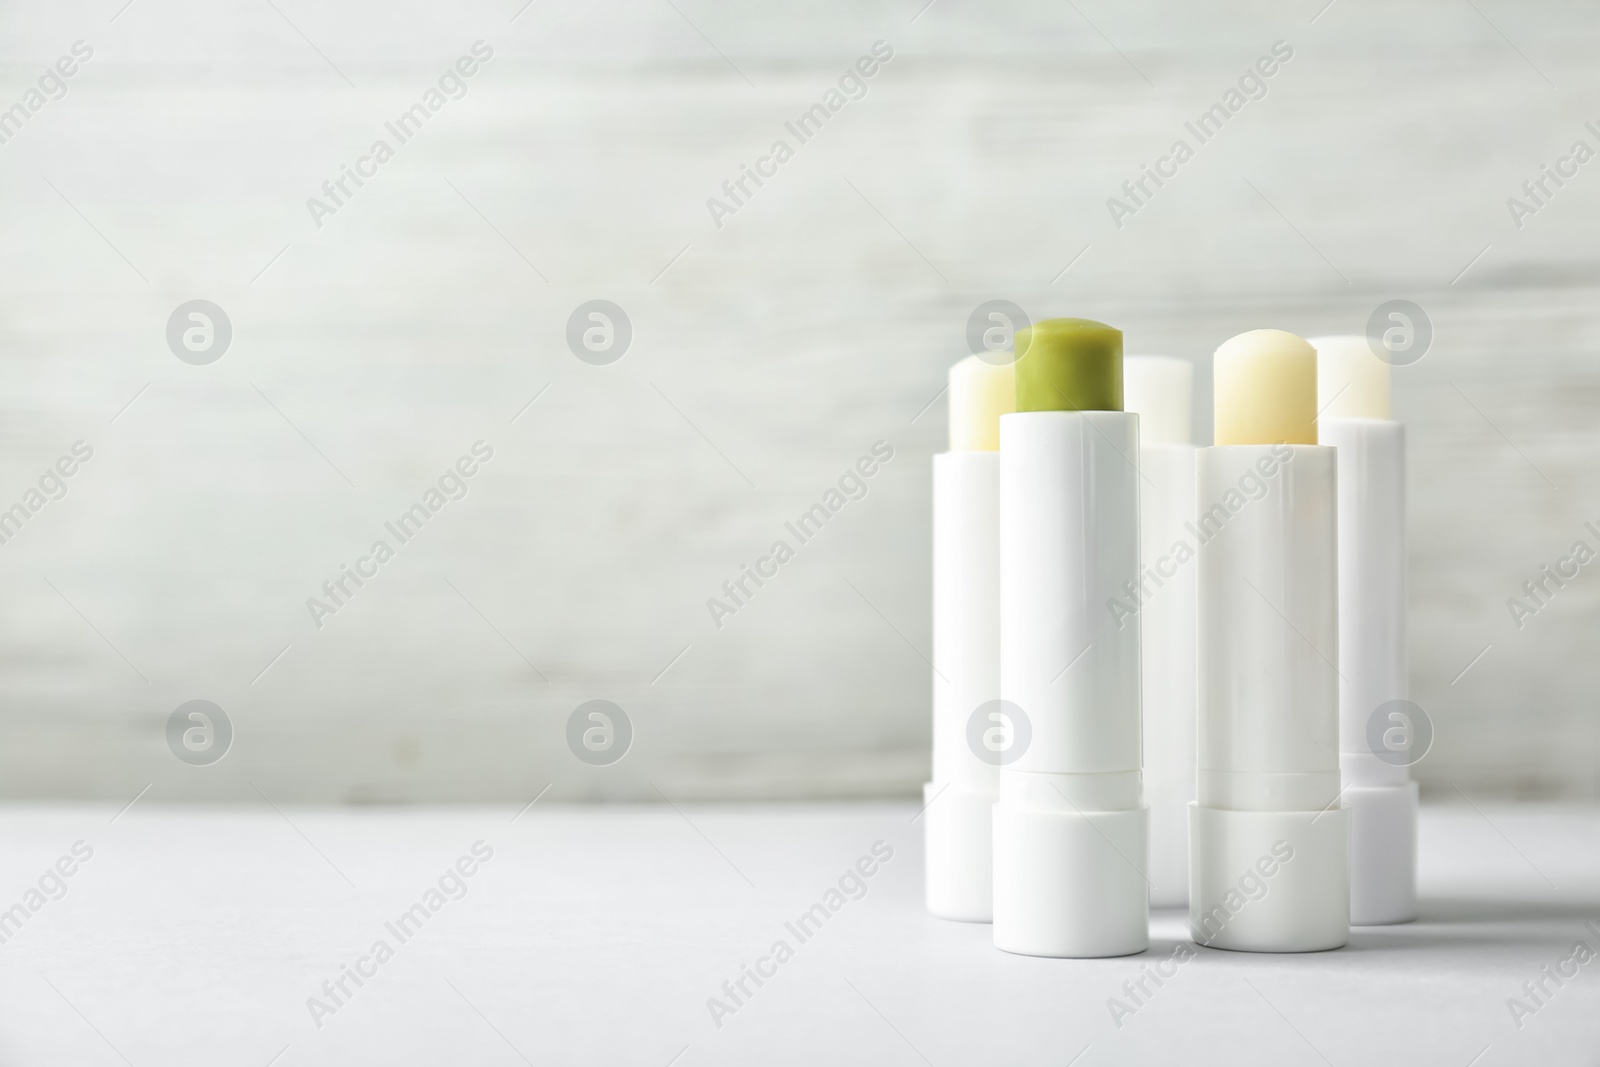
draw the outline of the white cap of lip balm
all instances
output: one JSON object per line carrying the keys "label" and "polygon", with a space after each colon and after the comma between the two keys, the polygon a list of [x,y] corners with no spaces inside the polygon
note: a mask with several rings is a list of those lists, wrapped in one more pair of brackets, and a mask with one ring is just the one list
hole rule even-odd
{"label": "white cap of lip balm", "polygon": [[979,709],[998,701],[1000,693],[999,578],[999,416],[1015,408],[1014,366],[971,355],[949,370],[950,450],[933,456],[933,702],[932,779],[924,788],[926,906],[932,915],[956,921],[987,922],[992,918],[992,811],[998,789],[998,763],[980,757],[985,750],[971,744],[970,722]]}
{"label": "white cap of lip balm", "polygon": [[1200,451],[1200,595],[1198,789],[1191,815],[1190,927],[1196,942],[1218,948],[1273,952],[1314,951],[1345,945],[1349,931],[1348,812],[1340,806],[1335,449],[1316,444],[1316,353],[1303,339],[1278,331],[1253,331],[1219,347],[1215,359],[1217,445]]}
{"label": "white cap of lip balm", "polygon": [[1351,816],[1351,922],[1357,926],[1411,921],[1418,915],[1415,884],[1417,787],[1409,775],[1412,709],[1404,703],[1409,695],[1406,648],[1405,436],[1403,425],[1390,418],[1390,365],[1376,354],[1364,336],[1312,338],[1318,354],[1320,444],[1335,446],[1338,455],[1340,734],[1344,797]]}
{"label": "white cap of lip balm", "polygon": [[1196,736],[1197,572],[1193,561],[1175,545],[1193,551],[1194,539],[1188,528],[1196,519],[1196,447],[1192,442],[1193,365],[1189,360],[1160,356],[1129,356],[1124,359],[1124,407],[1139,415],[1140,519],[1141,571],[1139,597],[1127,599],[1141,630],[1144,761],[1144,796],[1150,811],[1150,900],[1152,907],[1183,907],[1188,901],[1188,804],[1195,799]]}

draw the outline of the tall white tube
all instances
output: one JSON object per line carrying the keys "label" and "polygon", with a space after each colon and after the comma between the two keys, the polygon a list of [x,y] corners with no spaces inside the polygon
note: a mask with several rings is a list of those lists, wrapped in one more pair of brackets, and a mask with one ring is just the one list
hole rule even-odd
{"label": "tall white tube", "polygon": [[1008,362],[997,364],[975,355],[958,363],[949,373],[950,451],[933,456],[933,700],[932,779],[924,788],[924,812],[926,905],[931,914],[953,920],[989,922],[992,915],[992,808],[997,795],[1000,752],[972,742],[973,719],[985,726],[1000,697],[999,476],[999,418],[1015,408],[1014,370]]}
{"label": "tall white tube", "polygon": [[1402,923],[1416,919],[1415,867],[1417,788],[1409,773],[1414,725],[1403,702],[1409,697],[1406,640],[1405,427],[1389,417],[1388,365],[1374,354],[1363,336],[1313,339],[1319,354],[1319,399],[1325,408],[1318,422],[1320,443],[1335,447],[1338,457],[1341,769],[1351,821],[1351,922],[1358,925]]}
{"label": "tall white tube", "polygon": [[[1141,576],[1138,588],[1125,599],[1141,630],[1144,796],[1150,811],[1150,905],[1157,907],[1184,907],[1188,900],[1188,806],[1195,798],[1196,763],[1197,605],[1198,579],[1192,526],[1196,518],[1197,468],[1191,426],[1193,368],[1190,361],[1168,357],[1129,356],[1124,363],[1125,408],[1140,416],[1140,485]],[[1135,620],[1119,612],[1130,626]]]}
{"label": "tall white tube", "polygon": [[986,761],[968,742],[968,722],[976,711],[1000,697],[998,504],[1000,455],[997,451],[946,452],[934,456],[933,615],[933,717],[932,780],[925,788],[926,897],[929,913],[950,919],[987,923],[992,918],[991,813],[998,789],[998,763]]}
{"label": "tall white tube", "polygon": [[1260,951],[1308,951],[1339,947],[1349,939],[1348,814],[1340,805],[1339,761],[1336,458],[1333,448],[1303,442],[1315,439],[1315,354],[1303,340],[1277,331],[1255,331],[1219,348],[1216,364],[1218,445],[1200,451],[1199,773],[1196,805],[1191,810],[1190,926],[1196,941],[1211,947]]}
{"label": "tall white tube", "polygon": [[1001,421],[1001,693],[1030,734],[1020,758],[1001,767],[999,801],[995,809],[995,945],[1008,951],[1045,956],[1090,957],[1135,953],[1148,947],[1147,811],[1141,803],[1138,627],[1120,626],[1107,606],[1138,573],[1137,416],[1121,412],[1038,411],[1006,415]]}
{"label": "tall white tube", "polygon": [[1121,331],[1088,319],[1043,320],[1016,334],[1017,411],[1000,419],[1001,690],[1014,726],[994,811],[994,943],[1003,950],[1040,956],[1093,957],[1130,954],[1148,948],[1147,817],[1140,795],[1139,627],[1119,624],[1111,603],[1138,577],[1138,416],[1123,411]]}

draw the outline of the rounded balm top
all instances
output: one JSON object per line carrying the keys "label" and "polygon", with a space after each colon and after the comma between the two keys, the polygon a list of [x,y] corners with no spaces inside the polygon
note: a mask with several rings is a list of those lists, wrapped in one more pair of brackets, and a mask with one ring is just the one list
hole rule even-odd
{"label": "rounded balm top", "polygon": [[1124,408],[1140,416],[1140,445],[1192,445],[1193,365],[1188,360],[1162,356],[1128,356],[1124,362]]}
{"label": "rounded balm top", "polygon": [[1213,360],[1215,445],[1317,444],[1317,351],[1305,339],[1285,331],[1264,329],[1251,331],[1233,337],[1217,349]]}
{"label": "rounded balm top", "polygon": [[1046,411],[1123,411],[1123,336],[1120,330],[1088,319],[1063,318],[1042,320],[1016,332],[1013,343],[1018,357],[1016,365],[1016,411],[1021,412]]}
{"label": "rounded balm top", "polygon": [[1310,339],[1310,343],[1317,351],[1318,401],[1322,416],[1361,418],[1390,420],[1390,365],[1375,353],[1367,338],[1360,336],[1336,336]]}
{"label": "rounded balm top", "polygon": [[949,451],[996,451],[999,447],[999,417],[1016,410],[1015,376],[1014,363],[997,365],[973,354],[953,365],[949,372]]}

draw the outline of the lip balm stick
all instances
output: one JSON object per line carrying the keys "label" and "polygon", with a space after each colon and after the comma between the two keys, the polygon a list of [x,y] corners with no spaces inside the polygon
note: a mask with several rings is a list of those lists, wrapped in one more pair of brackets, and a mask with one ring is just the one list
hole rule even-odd
{"label": "lip balm stick", "polygon": [[[1313,339],[1318,354],[1319,442],[1337,448],[1339,546],[1340,760],[1351,823],[1351,922],[1356,925],[1405,923],[1416,918],[1415,859],[1418,788],[1409,775],[1406,752],[1376,754],[1369,740],[1369,721],[1386,702],[1408,699],[1406,639],[1405,429],[1390,417],[1390,366],[1375,355],[1363,336]],[[1384,720],[1380,737],[1389,738],[1391,722]]]}
{"label": "lip balm stick", "polygon": [[1098,957],[1138,953],[1148,947],[1147,810],[1141,803],[1138,626],[1118,626],[1107,604],[1138,578],[1138,416],[1122,411],[1122,332],[1102,324],[1077,318],[1039,321],[1015,335],[1017,411],[1000,418],[1001,690],[1015,727],[994,810],[994,943],[1003,950],[1039,956]]}
{"label": "lip balm stick", "polygon": [[1338,630],[1335,449],[1316,443],[1317,355],[1304,339],[1278,330],[1257,330],[1234,337],[1216,351],[1214,365],[1216,446],[1199,450],[1200,549],[1198,797],[1191,811],[1190,927],[1196,942],[1218,948],[1274,952],[1327,950],[1347,943],[1349,923],[1348,814],[1339,801]]}
{"label": "lip balm stick", "polygon": [[999,577],[999,418],[1015,409],[1014,366],[994,365],[975,355],[958,362],[949,372],[950,450],[933,456],[933,708],[932,781],[925,786],[926,903],[930,914],[949,919],[988,923],[992,916],[992,808],[998,789],[998,761],[983,759],[968,738],[968,723],[981,706],[996,704],[1000,694]]}
{"label": "lip balm stick", "polygon": [[1188,360],[1156,356],[1129,356],[1124,363],[1124,407],[1139,416],[1141,574],[1137,589],[1122,601],[1137,608],[1137,617],[1118,616],[1125,625],[1139,625],[1141,632],[1145,798],[1150,810],[1150,902],[1153,907],[1186,907],[1188,900],[1188,804],[1195,799],[1196,760],[1197,576],[1191,527],[1197,519],[1196,448],[1192,440],[1193,365]]}

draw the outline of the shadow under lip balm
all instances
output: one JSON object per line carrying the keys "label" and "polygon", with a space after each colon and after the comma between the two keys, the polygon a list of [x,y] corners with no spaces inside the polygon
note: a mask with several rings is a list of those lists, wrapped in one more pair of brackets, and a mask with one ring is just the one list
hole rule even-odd
{"label": "shadow under lip balm", "polygon": [[1140,776],[1139,627],[1118,625],[1107,604],[1138,578],[1138,416],[1123,411],[1122,334],[1112,327],[1079,318],[1041,321],[1015,335],[1017,411],[1000,418],[1001,693],[1015,720],[1012,755],[1000,768],[999,799],[994,809],[994,943],[1003,950],[1039,956],[1094,957],[1134,954],[1148,948],[1147,811],[1142,805]]}
{"label": "shadow under lip balm", "polygon": [[[948,919],[988,923],[992,915],[992,807],[996,797],[1000,754],[970,743],[969,725],[976,714],[986,735],[988,713],[999,714],[999,549],[998,545],[999,417],[1015,409],[1014,369],[1010,362],[999,366],[975,355],[958,362],[949,372],[950,450],[933,456],[933,709],[932,780],[924,788],[926,906],[931,914]],[[1010,352],[994,354],[1009,361]]]}
{"label": "shadow under lip balm", "polygon": [[1326,950],[1346,944],[1349,929],[1348,812],[1340,806],[1335,449],[1316,444],[1317,353],[1305,340],[1280,330],[1256,330],[1230,339],[1214,354],[1215,445],[1199,451],[1199,710],[1197,803],[1191,807],[1190,928],[1197,943],[1218,948],[1273,952]]}
{"label": "shadow under lip balm", "polygon": [[[1358,925],[1402,923],[1416,919],[1415,858],[1418,787],[1409,775],[1411,727],[1406,711],[1389,703],[1408,699],[1406,638],[1405,427],[1390,417],[1390,366],[1374,353],[1365,337],[1331,337],[1311,340],[1318,353],[1319,401],[1319,442],[1336,448],[1338,464],[1340,728],[1344,796],[1351,816],[1351,923]],[[1369,738],[1369,720],[1378,716],[1376,748]],[[1389,739],[1398,732],[1406,744],[1389,747]]]}

